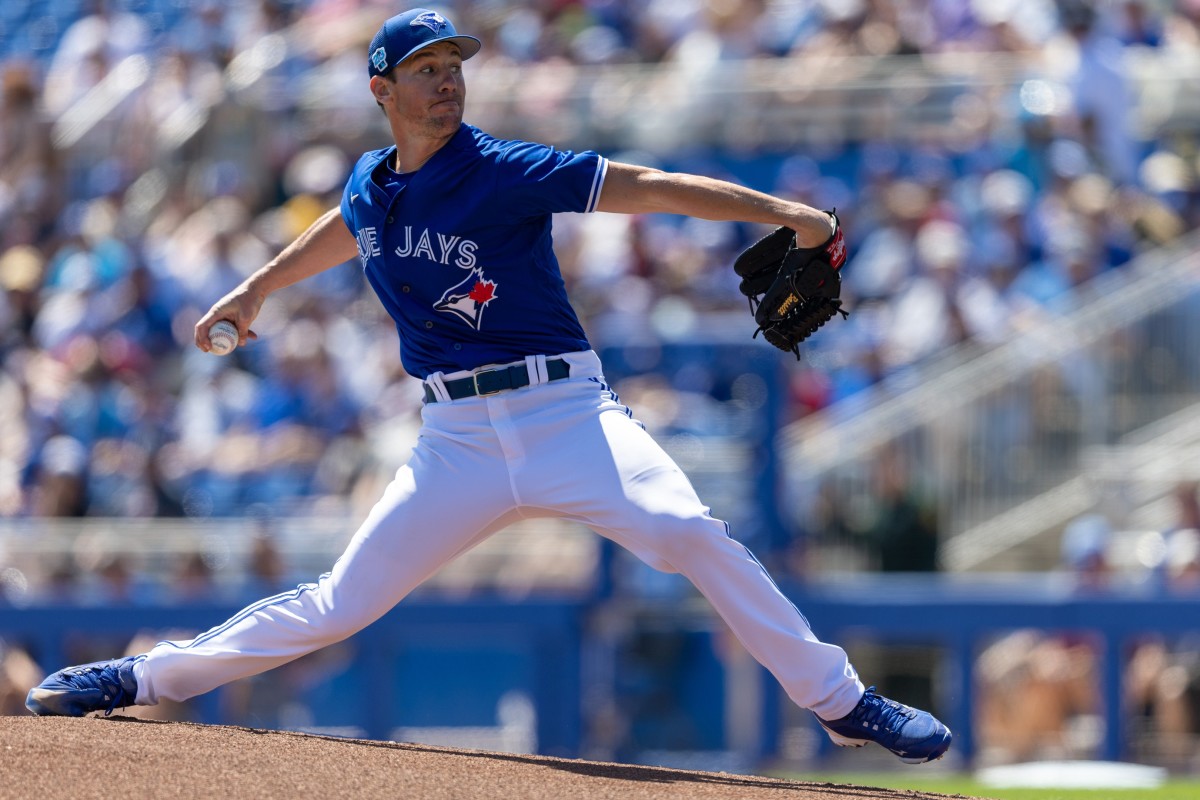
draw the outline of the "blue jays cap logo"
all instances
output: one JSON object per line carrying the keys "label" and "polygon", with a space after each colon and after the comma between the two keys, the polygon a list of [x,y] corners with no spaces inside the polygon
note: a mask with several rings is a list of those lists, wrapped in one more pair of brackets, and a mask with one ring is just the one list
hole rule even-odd
{"label": "blue jays cap logo", "polygon": [[368,72],[371,76],[387,74],[390,70],[425,47],[437,42],[452,41],[458,45],[462,59],[465,60],[475,55],[482,45],[476,37],[457,33],[452,23],[438,12],[417,8],[388,19],[375,35],[368,47]]}
{"label": "blue jays cap logo", "polygon": [[441,15],[436,12],[428,11],[418,15],[410,22],[410,26],[414,27],[423,25],[428,28],[436,35],[447,25],[447,20]]}
{"label": "blue jays cap logo", "polygon": [[386,70],[387,66],[387,57],[385,48],[381,45],[371,54],[371,60],[377,71],[382,72]]}

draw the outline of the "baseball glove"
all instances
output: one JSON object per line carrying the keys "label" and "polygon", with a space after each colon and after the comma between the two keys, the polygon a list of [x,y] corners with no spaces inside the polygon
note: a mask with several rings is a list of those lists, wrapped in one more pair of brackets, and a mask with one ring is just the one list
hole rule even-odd
{"label": "baseball glove", "polygon": [[734,270],[742,279],[738,289],[747,296],[758,328],[754,336],[761,332],[766,340],[779,349],[794,353],[799,360],[799,344],[837,314],[848,317],[840,299],[840,270],[846,254],[842,228],[835,212],[830,212],[835,224],[835,231],[824,244],[811,248],[796,248],[794,230],[782,226],[746,249],[735,261]]}

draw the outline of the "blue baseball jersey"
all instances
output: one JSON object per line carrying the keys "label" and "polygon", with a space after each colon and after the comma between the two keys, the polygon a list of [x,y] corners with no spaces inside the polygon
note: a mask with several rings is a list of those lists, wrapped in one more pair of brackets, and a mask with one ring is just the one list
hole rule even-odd
{"label": "blue baseball jersey", "polygon": [[398,175],[388,166],[394,161],[395,147],[365,153],[356,164],[343,193],[340,213],[356,238],[364,273],[398,328],[402,364],[409,374],[423,378],[436,371],[450,372],[518,360],[528,355],[550,354],[591,349],[568,298],[558,262],[552,248],[552,213],[595,211],[608,161],[594,152],[573,153],[534,143],[498,139],[465,123],[456,135],[416,172]]}

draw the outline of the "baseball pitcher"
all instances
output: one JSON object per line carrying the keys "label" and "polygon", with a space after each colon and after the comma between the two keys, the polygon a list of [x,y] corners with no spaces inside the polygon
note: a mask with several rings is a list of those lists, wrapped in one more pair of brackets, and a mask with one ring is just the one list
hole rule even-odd
{"label": "baseball pitcher", "polygon": [[[394,143],[359,157],[340,200],[284,251],[211,308],[195,325],[195,345],[208,352],[210,328],[223,319],[235,325],[243,346],[264,301],[275,291],[357,257],[371,286],[396,324],[404,369],[424,382],[423,422],[417,445],[330,571],[315,582],[260,601],[190,641],[163,641],[142,655],[63,669],[30,691],[26,705],[36,714],[76,715],[193,697],[232,681],[263,672],[354,634],[380,617],[451,559],[518,519],[551,516],[574,520],[620,544],[657,569],[681,574],[694,583],[753,656],[770,670],[796,704],[813,712],[837,745],[856,746],[876,742],[911,764],[939,759],[951,745],[951,732],[933,716],[865,689],[842,648],[820,641],[757,560],[701,502],[687,478],[614,393],[570,303],[551,243],[551,215],[563,212],[668,213],[772,225],[779,230],[746,252],[736,265],[760,330],[773,345],[788,351],[840,310],[838,273],[846,254],[837,216],[721,181],[609,161],[595,152],[565,152],[533,142],[501,140],[462,121],[467,88],[461,68],[482,46],[437,12],[416,8],[385,21],[365,53],[370,92],[386,116]],[[463,485],[472,487],[472,503],[461,503]]]}

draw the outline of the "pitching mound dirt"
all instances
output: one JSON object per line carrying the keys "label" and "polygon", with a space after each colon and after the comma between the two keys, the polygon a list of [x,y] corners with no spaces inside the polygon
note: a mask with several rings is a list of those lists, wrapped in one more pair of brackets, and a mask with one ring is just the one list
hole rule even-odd
{"label": "pitching mound dirt", "polygon": [[82,800],[118,797],[223,798],[227,800],[293,800],[298,797],[460,800],[515,798],[522,800],[677,800],[707,798],[746,800],[945,800],[946,795],[829,784],[801,783],[768,778],[455,749],[422,745],[344,739],[233,727],[139,720],[127,717],[69,719],[61,718],[0,717],[0,797],[27,800]]}

